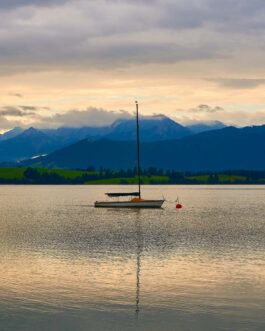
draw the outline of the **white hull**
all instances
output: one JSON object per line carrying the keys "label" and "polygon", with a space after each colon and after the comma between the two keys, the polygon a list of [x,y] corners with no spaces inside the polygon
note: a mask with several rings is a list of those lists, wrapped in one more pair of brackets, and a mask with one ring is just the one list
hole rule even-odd
{"label": "white hull", "polygon": [[98,208],[161,208],[164,202],[164,200],[147,200],[145,201],[139,201],[135,202],[131,201],[117,201],[95,202],[95,207]]}

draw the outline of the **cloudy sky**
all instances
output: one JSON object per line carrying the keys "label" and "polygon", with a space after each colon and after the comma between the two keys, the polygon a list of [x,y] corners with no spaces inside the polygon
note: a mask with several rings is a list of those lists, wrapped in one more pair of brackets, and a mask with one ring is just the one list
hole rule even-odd
{"label": "cloudy sky", "polygon": [[208,120],[220,120],[229,124],[244,125],[265,123],[265,0],[64,0],[0,0],[0,130],[6,130],[16,125],[52,126],[93,124],[100,125],[107,124],[119,117],[125,117],[134,111],[134,100],[139,99],[142,114],[162,113],[181,122]]}

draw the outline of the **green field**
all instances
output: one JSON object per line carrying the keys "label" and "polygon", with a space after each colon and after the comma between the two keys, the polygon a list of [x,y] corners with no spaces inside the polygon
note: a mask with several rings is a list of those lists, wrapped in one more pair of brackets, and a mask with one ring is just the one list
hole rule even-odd
{"label": "green field", "polygon": [[[217,177],[219,182],[222,183],[233,183],[239,181],[245,181],[248,179],[244,176],[230,175],[222,174],[218,174]],[[186,178],[197,181],[201,183],[208,183],[211,179],[210,180],[210,175],[200,175],[196,176],[190,176]]]}
{"label": "green field", "polygon": [[[79,180],[84,176],[93,176],[94,178],[90,180],[85,180],[82,184],[137,184],[138,180],[137,176],[131,177],[119,177],[113,176],[113,174],[111,178],[101,178],[99,172],[95,172],[78,170],[56,169],[34,168],[34,170],[39,176],[56,175],[66,180],[72,181]],[[27,168],[20,167],[22,168],[0,168],[0,179],[7,180],[14,180],[12,181],[21,180],[26,180],[25,172]],[[169,183],[169,176],[142,176],[141,180],[143,184],[162,183]]]}
{"label": "green field", "polygon": [[[74,179],[80,177],[85,174],[91,175],[92,174],[97,174],[94,172],[90,172],[79,170],[58,169],[54,169],[36,168],[36,169],[41,175],[46,174],[56,174],[65,178]],[[7,179],[21,179],[24,177],[24,173],[27,168],[23,167],[19,168],[0,168],[0,178]]]}
{"label": "green field", "polygon": [[220,182],[229,182],[227,181],[234,183],[232,182],[241,181],[245,181],[247,178],[244,176],[229,175],[225,175],[221,174],[219,175],[218,175]]}
{"label": "green field", "polygon": [[0,178],[5,179],[22,179],[24,176],[24,172],[25,168],[0,168]]}
{"label": "green field", "polygon": [[199,175],[197,176],[190,176],[188,177],[189,179],[194,180],[201,182],[207,182],[209,179],[209,175]]}
{"label": "green field", "polygon": [[[88,184],[137,184],[138,182],[138,178],[136,177],[123,177],[121,178],[115,178],[103,179],[93,180],[85,183]],[[159,183],[164,184],[169,182],[169,177],[165,176],[142,176],[141,179],[142,183],[145,184]]]}

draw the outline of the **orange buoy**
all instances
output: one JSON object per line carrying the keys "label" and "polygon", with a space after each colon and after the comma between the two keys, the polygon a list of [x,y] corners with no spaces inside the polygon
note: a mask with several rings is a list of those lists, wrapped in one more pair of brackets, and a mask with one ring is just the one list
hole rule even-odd
{"label": "orange buoy", "polygon": [[181,209],[182,207],[182,205],[178,203],[176,205],[176,209]]}

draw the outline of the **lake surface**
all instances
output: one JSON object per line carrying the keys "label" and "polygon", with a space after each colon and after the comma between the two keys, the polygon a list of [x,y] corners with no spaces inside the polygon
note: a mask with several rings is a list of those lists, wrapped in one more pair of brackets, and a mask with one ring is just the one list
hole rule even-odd
{"label": "lake surface", "polygon": [[92,205],[95,199],[102,199],[106,191],[130,190],[130,187],[92,186],[0,186],[0,331],[82,331],[107,330],[182,331],[194,330],[199,331],[234,330],[247,331],[265,330],[265,186],[145,186],[143,190],[146,197],[160,198],[162,192],[169,201],[174,201],[178,195],[184,208],[176,211],[174,202],[167,202],[164,210],[120,210],[94,209]]}

